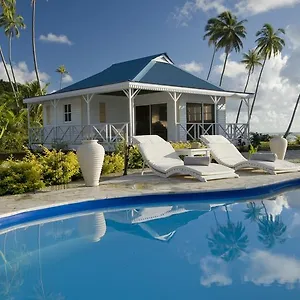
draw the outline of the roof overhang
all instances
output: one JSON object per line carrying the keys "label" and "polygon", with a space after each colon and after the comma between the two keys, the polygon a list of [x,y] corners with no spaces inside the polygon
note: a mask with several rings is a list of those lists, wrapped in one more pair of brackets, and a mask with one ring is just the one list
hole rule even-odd
{"label": "roof overhang", "polygon": [[161,85],[145,83],[135,82],[130,82],[125,82],[109,85],[90,88],[60,93],[55,93],[42,96],[24,99],[23,102],[27,104],[34,104],[41,103],[47,101],[55,100],[86,95],[91,94],[102,94],[120,91],[125,90],[131,88],[136,89],[153,91],[162,92],[176,92],[186,94],[193,94],[213,96],[219,97],[236,98],[238,99],[243,98],[252,98],[254,94],[236,92],[208,90],[175,86]]}

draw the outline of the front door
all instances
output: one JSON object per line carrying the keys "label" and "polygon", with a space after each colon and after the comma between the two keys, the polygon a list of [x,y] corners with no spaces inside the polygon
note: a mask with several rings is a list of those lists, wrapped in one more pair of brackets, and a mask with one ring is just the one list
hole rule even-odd
{"label": "front door", "polygon": [[167,141],[167,104],[155,104],[153,105],[145,105],[136,107],[136,135],[157,135],[161,137]]}

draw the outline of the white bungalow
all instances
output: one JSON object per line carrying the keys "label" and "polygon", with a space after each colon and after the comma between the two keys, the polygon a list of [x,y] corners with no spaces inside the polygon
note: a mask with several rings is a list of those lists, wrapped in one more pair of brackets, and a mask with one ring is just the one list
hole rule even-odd
{"label": "white bungalow", "polygon": [[115,64],[99,73],[46,96],[30,98],[24,100],[30,110],[33,105],[42,104],[44,113],[43,117],[44,123],[42,128],[31,127],[29,122],[29,145],[42,144],[49,147],[55,143],[66,143],[69,148],[76,148],[83,139],[92,137],[108,147],[122,140],[131,141],[130,137],[135,135],[156,134],[170,141],[198,140],[201,134],[221,134],[233,141],[242,140],[248,140],[249,132],[249,123],[236,124],[226,123],[226,104],[229,99],[237,101],[243,99],[249,110],[251,94],[226,91],[181,69],[175,65],[166,53],[155,55]]}

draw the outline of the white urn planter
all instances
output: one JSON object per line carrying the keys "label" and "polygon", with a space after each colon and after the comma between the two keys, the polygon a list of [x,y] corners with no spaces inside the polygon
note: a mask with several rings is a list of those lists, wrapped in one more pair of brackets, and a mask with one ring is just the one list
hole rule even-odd
{"label": "white urn planter", "polygon": [[98,186],[102,169],[104,159],[105,151],[102,145],[98,144],[98,140],[83,140],[81,145],[78,147],[77,154],[78,160],[86,186],[91,187]]}
{"label": "white urn planter", "polygon": [[283,160],[285,157],[286,152],[288,144],[288,140],[280,136],[274,136],[270,141],[270,148],[271,152],[276,154],[278,158],[279,159]]}

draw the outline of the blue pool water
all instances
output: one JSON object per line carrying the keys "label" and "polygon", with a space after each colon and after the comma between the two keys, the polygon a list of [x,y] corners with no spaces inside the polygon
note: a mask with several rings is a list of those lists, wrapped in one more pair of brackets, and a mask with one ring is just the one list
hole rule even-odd
{"label": "blue pool water", "polygon": [[285,299],[299,299],[300,283],[300,191],[294,190],[264,200],[242,201],[180,201],[156,204],[126,208],[114,208],[83,211],[35,221],[31,218],[29,222],[8,227],[1,223],[0,232],[0,299],[20,300],[33,299],[70,300],[101,299],[223,299]]}

